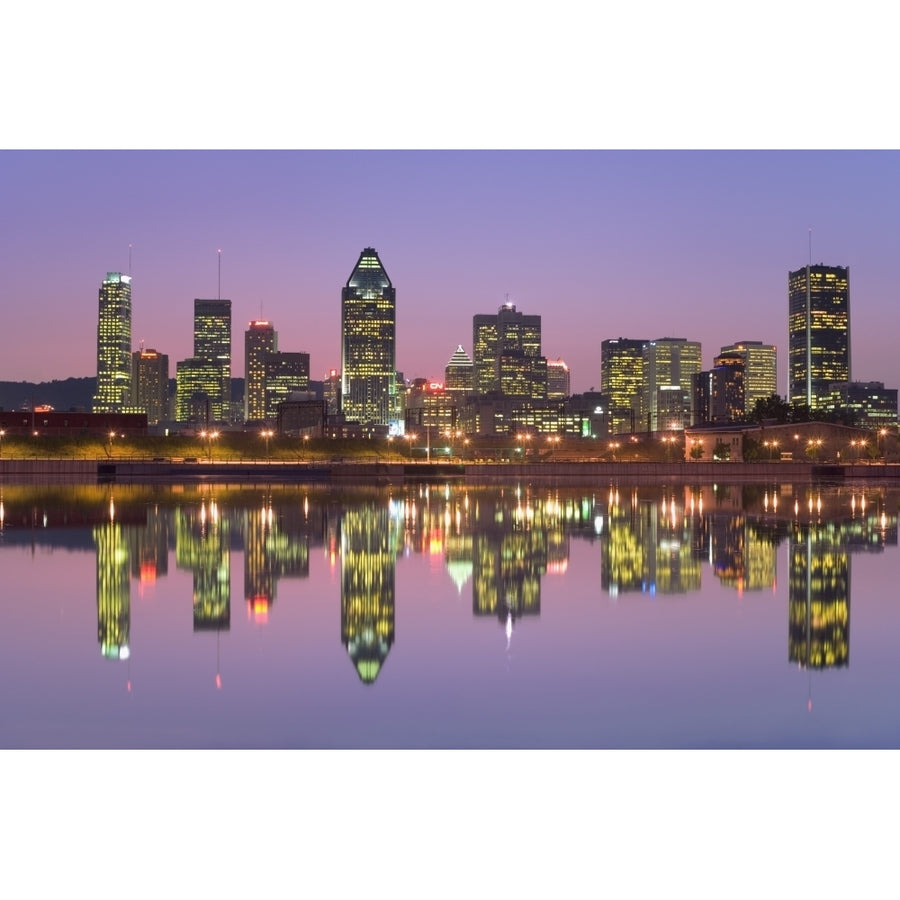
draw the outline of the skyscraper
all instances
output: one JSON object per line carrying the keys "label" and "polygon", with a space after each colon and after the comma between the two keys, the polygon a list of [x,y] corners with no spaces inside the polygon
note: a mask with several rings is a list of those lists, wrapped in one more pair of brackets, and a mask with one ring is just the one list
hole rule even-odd
{"label": "skyscraper", "polygon": [[764,400],[778,393],[777,386],[777,351],[775,345],[754,341],[741,341],[721,348],[721,356],[740,355],[744,362],[744,415],[752,413],[758,400]]}
{"label": "skyscraper", "polygon": [[121,412],[130,403],[131,379],[131,277],[117,272],[109,272],[99,290],[99,308],[97,338],[97,392],[93,399],[93,413]]}
{"label": "skyscraper", "polygon": [[789,382],[788,401],[795,404],[807,404],[811,410],[824,406],[827,402],[831,384],[851,381],[850,346],[849,267],[829,266],[817,263],[788,274],[789,299]]}
{"label": "skyscraper", "polygon": [[342,410],[347,419],[365,424],[390,425],[398,420],[396,364],[396,308],[395,291],[375,249],[368,247],[363,250],[342,292]]}
{"label": "skyscraper", "polygon": [[546,398],[547,386],[547,360],[541,354],[541,317],[537,315],[525,315],[517,310],[514,304],[507,303],[500,307],[496,315],[475,315],[473,320],[474,388],[477,394],[498,392],[508,397]]}
{"label": "skyscraper", "polygon": [[265,420],[274,421],[278,418],[278,407],[295,392],[307,392],[309,388],[309,354],[300,352],[275,352],[265,355],[264,364]]}
{"label": "skyscraper", "polygon": [[451,357],[445,369],[445,389],[456,398],[458,403],[463,401],[465,397],[473,392],[473,378],[474,372],[472,360],[465,351],[462,345],[458,345]]}
{"label": "skyscraper", "polygon": [[642,411],[650,431],[663,430],[680,430],[693,423],[694,376],[701,371],[701,343],[680,338],[663,338],[647,343],[643,350],[644,370],[644,389]]}
{"label": "skyscraper", "polygon": [[646,428],[642,414],[643,380],[643,349],[650,341],[642,339],[627,339],[621,338],[604,340],[601,344],[601,390],[606,397],[609,412],[608,429],[610,434],[631,432]]}
{"label": "skyscraper", "polygon": [[194,357],[191,365],[185,366],[179,363],[177,369],[191,372],[195,378],[194,393],[205,394],[208,402],[210,421],[225,422],[230,420],[231,386],[231,301],[226,299],[194,299]]}
{"label": "skyscraper", "polygon": [[244,418],[247,422],[264,420],[266,416],[265,377],[265,367],[266,355],[277,351],[277,333],[270,321],[250,321],[245,334],[245,391]]}
{"label": "skyscraper", "polygon": [[570,388],[571,383],[569,366],[561,358],[554,361],[547,360],[547,395],[548,399],[564,399],[570,396],[571,391]]}
{"label": "skyscraper", "polygon": [[148,424],[154,425],[168,418],[169,370],[168,356],[152,349],[146,350],[142,349],[134,352],[132,359],[132,409],[146,412]]}

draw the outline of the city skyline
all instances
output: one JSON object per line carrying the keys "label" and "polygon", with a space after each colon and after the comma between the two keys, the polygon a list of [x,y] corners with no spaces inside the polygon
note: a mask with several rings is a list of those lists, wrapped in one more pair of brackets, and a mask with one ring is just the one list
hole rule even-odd
{"label": "city skyline", "polygon": [[[709,367],[721,348],[738,340],[757,340],[778,347],[778,394],[787,396],[788,274],[809,262],[854,267],[853,340],[854,380],[900,384],[900,364],[889,351],[890,336],[882,326],[893,300],[890,273],[896,152],[859,151],[5,151],[3,197],[10,214],[4,220],[3,309],[17,309],[17,325],[0,338],[3,380],[42,381],[96,373],[96,286],[105,271],[130,271],[132,278],[132,344],[146,343],[175,360],[191,357],[191,306],[195,297],[225,295],[233,300],[233,328],[238,335],[255,319],[275,321],[284,345],[310,354],[310,378],[319,379],[340,364],[340,286],[359,247],[377,247],[397,289],[397,367],[406,377],[442,381],[447,361],[459,344],[470,354],[472,316],[492,313],[508,302],[542,319],[544,356],[569,364],[573,394],[600,387],[600,343],[615,338],[679,336],[702,344],[702,367]],[[115,188],[123,194],[119,216],[109,217],[99,199]],[[234,375],[246,372],[242,340],[232,345]],[[21,334],[41,334],[41,354]]]}

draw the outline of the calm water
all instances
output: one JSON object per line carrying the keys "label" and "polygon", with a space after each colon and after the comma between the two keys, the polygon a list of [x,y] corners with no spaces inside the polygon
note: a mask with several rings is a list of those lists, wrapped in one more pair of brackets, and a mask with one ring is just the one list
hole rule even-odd
{"label": "calm water", "polygon": [[888,747],[900,747],[900,614],[897,515],[900,492],[880,488],[763,486],[421,487],[387,488],[4,486],[0,492],[0,747],[394,748]]}

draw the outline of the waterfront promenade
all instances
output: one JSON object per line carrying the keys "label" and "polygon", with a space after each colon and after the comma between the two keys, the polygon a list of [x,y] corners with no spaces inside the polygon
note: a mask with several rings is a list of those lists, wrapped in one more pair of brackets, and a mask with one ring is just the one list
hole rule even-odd
{"label": "waterfront promenade", "polygon": [[806,483],[855,481],[900,482],[900,463],[827,465],[808,462],[585,462],[571,461],[524,463],[482,462],[478,463],[418,462],[300,461],[250,461],[144,460],[0,459],[0,484],[21,481],[67,481],[87,483],[192,483],[201,481],[236,483],[341,483],[356,482],[378,484],[455,481],[478,483],[521,481],[575,483],[590,481],[633,483],[675,482],[770,483]]}

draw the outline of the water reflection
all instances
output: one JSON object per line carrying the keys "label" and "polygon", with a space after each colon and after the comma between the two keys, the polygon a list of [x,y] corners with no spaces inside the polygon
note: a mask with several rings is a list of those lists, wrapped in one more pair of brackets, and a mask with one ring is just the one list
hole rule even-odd
{"label": "water reflection", "polygon": [[[62,550],[95,555],[97,640],[102,658],[133,661],[137,628],[133,604],[171,578],[169,562],[190,576],[191,597],[183,596],[179,620],[188,633],[216,633],[216,686],[221,687],[219,664],[222,637],[232,632],[233,566],[243,565],[243,604],[250,627],[279,628],[280,593],[288,579],[296,582],[287,596],[300,597],[313,577],[318,591],[334,589],[332,633],[339,640],[360,684],[377,685],[394,666],[396,630],[410,613],[398,595],[398,567],[417,559],[429,575],[416,583],[427,596],[441,580],[467,604],[469,620],[480,631],[492,621],[498,629],[498,645],[510,650],[518,628],[540,620],[548,594],[558,597],[579,585],[614,609],[654,600],[661,611],[679,597],[714,589],[740,598],[779,590],[779,564],[786,568],[778,639],[787,663],[810,672],[850,668],[851,557],[896,548],[899,492],[891,489],[705,485],[582,488],[426,486],[330,488],[326,486],[257,488],[210,485],[187,488],[4,485],[0,497],[0,557],[18,551]],[[290,628],[303,618],[302,608],[284,619]]]}

